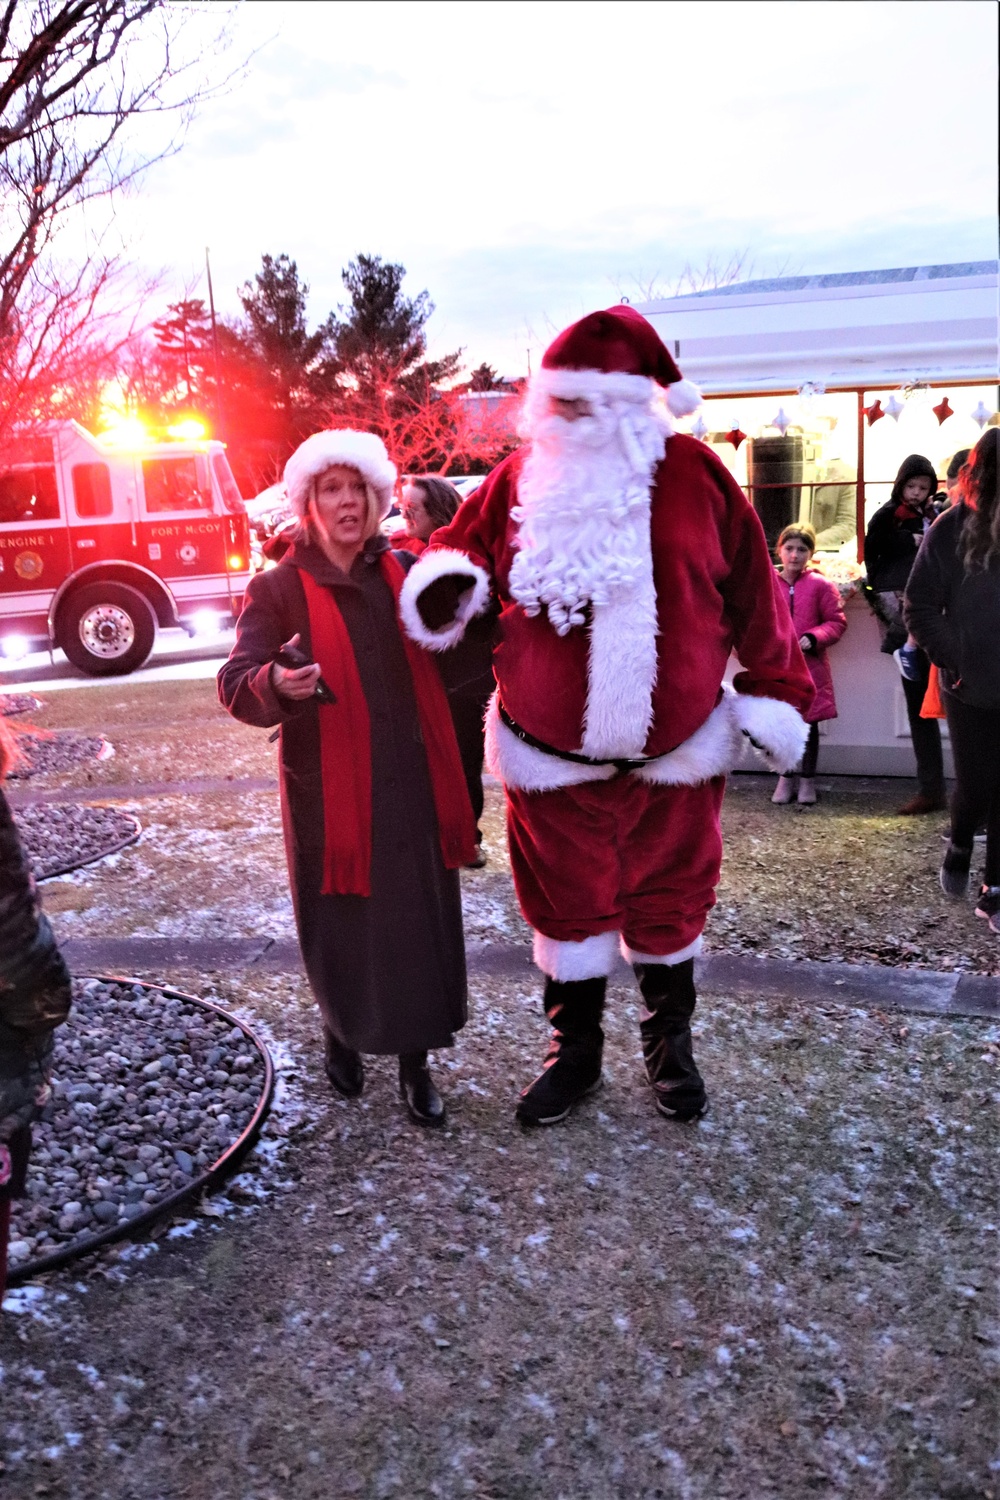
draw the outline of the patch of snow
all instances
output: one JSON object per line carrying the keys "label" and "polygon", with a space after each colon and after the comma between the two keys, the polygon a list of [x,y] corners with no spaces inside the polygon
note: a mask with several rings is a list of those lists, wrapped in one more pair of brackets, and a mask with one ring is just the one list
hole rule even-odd
{"label": "patch of snow", "polygon": [[174,1225],[167,1231],[166,1239],[171,1240],[189,1239],[197,1232],[199,1225],[195,1219],[188,1219]]}
{"label": "patch of snow", "polygon": [[46,1299],[46,1290],[39,1286],[28,1285],[8,1290],[3,1299],[2,1312],[17,1315],[27,1314],[47,1323],[49,1320],[41,1313],[41,1308]]}

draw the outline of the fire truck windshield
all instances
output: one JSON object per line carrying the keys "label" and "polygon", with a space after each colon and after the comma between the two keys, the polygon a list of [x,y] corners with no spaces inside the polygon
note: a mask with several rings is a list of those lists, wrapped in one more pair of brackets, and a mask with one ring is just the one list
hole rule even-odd
{"label": "fire truck windshield", "polygon": [[212,511],[212,494],[199,486],[197,460],[193,457],[143,459],[142,466],[147,514],[168,512],[202,510]]}
{"label": "fire truck windshield", "polygon": [[212,469],[226,509],[233,514],[242,514],[246,508],[224,453],[215,450],[211,458]]}

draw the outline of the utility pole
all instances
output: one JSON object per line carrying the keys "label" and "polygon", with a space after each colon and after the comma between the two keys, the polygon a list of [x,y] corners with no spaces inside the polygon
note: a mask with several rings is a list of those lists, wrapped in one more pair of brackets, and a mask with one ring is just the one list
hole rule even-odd
{"label": "utility pole", "polygon": [[215,388],[216,423],[217,435],[220,439],[224,437],[223,409],[219,351],[215,306],[209,254],[209,247],[205,248],[205,259],[212,335]]}

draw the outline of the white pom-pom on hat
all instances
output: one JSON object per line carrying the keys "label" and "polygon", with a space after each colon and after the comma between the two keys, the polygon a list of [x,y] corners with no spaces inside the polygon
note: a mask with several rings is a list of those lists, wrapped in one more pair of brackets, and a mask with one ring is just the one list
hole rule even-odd
{"label": "white pom-pom on hat", "polygon": [[373,434],[346,429],[321,431],[310,436],[295,451],[287,461],[284,472],[284,481],[289,504],[295,514],[303,516],[308,505],[312,482],[332,466],[341,465],[355,469],[375,491],[379,502],[379,519],[383,519],[391,508],[397,472],[381,439]]}
{"label": "white pom-pom on hat", "polygon": [[703,404],[703,395],[694,383],[684,378],[670,384],[666,390],[666,404],[672,415],[678,418],[691,414]]}

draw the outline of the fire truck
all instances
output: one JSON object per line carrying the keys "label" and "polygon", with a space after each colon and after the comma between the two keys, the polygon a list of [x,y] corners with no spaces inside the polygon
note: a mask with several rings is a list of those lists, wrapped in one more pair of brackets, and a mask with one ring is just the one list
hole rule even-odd
{"label": "fire truck", "polygon": [[143,664],[153,648],[157,627],[183,627],[193,634],[207,618],[221,629],[238,616],[251,569],[248,519],[221,442],[206,439],[122,442],[115,437],[96,437],[72,420],[9,438],[0,448],[0,654],[13,658],[27,650],[60,647],[75,666],[93,676],[125,675]]}

